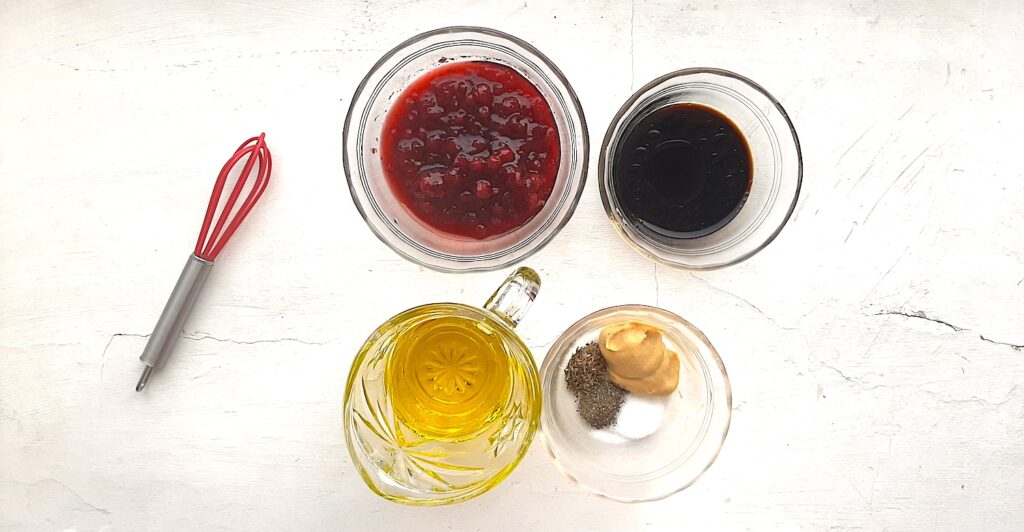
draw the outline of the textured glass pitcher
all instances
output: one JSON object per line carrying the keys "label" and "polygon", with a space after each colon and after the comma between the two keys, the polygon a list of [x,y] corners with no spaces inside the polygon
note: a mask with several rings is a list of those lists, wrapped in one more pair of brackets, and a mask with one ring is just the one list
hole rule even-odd
{"label": "textured glass pitcher", "polygon": [[524,456],[536,432],[541,411],[541,393],[537,367],[528,348],[513,331],[540,289],[540,278],[534,270],[520,267],[505,280],[482,308],[452,303],[427,304],[395,315],[372,333],[354,360],[345,391],[344,426],[350,456],[368,486],[379,495],[392,501],[420,505],[440,505],[463,501],[488,491],[508,476]]}

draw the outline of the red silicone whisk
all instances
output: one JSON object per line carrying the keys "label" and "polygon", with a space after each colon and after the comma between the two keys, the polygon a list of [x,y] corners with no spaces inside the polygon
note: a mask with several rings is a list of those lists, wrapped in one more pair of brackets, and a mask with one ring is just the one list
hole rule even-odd
{"label": "red silicone whisk", "polygon": [[[146,384],[153,369],[163,367],[176,342],[217,257],[267,187],[272,169],[271,154],[264,141],[265,133],[245,141],[224,165],[217,177],[194,251],[189,257],[140,358],[146,366],[136,386],[136,391],[141,391]],[[222,206],[221,199],[228,178],[235,166],[244,159],[243,167]],[[236,210],[235,206],[249,178],[254,179],[247,195]]]}

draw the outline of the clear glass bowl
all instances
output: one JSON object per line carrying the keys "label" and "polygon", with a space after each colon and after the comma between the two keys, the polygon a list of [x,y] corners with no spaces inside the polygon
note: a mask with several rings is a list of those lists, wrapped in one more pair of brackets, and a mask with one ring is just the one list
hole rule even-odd
{"label": "clear glass bowl", "polygon": [[[799,142],[791,121],[779,102],[753,81],[729,71],[705,68],[695,68],[676,71],[653,80],[638,91],[622,106],[609,127],[601,148],[599,166],[599,184],[604,207],[616,231],[636,250],[651,259],[670,266],[691,269],[714,269],[743,261],[767,246],[779,233],[787,222],[796,204],[802,180],[802,159]],[[745,136],[753,157],[753,171],[751,189],[745,203],[736,216],[719,230],[701,237],[689,239],[674,239],[656,236],[642,230],[625,216],[615,193],[615,153],[629,126],[641,117],[663,107],[681,103],[693,103],[710,107],[729,117]]]}
{"label": "clear glass bowl", "polygon": [[[344,166],[354,203],[367,224],[379,239],[408,260],[439,271],[458,272],[499,269],[524,259],[539,250],[553,238],[572,216],[584,187],[588,168],[589,138],[581,106],[572,88],[559,69],[537,49],[516,37],[492,29],[473,27],[448,27],[416,35],[385,54],[368,73],[356,90],[344,125]],[[502,235],[484,240],[439,233],[424,225],[395,198],[385,178],[379,153],[381,131],[390,106],[410,82],[437,66],[459,61],[490,61],[511,67],[533,83],[550,105],[560,137],[561,162],[551,196],[542,210],[523,226]]]}
{"label": "clear glass bowl", "polygon": [[[542,389],[544,400],[541,418],[541,438],[561,472],[590,492],[622,502],[640,502],[664,498],[691,485],[713,462],[721,449],[730,424],[732,404],[730,383],[722,361],[706,337],[686,320],[662,309],[640,305],[623,305],[604,309],[584,317],[566,330],[550,349],[541,369]],[[636,321],[662,329],[664,342],[680,357],[680,377],[678,390],[666,397],[649,397],[630,394],[619,415],[617,424],[597,431],[579,416],[574,395],[567,388],[564,372],[570,358],[577,349],[596,339],[602,327],[625,321]]]}

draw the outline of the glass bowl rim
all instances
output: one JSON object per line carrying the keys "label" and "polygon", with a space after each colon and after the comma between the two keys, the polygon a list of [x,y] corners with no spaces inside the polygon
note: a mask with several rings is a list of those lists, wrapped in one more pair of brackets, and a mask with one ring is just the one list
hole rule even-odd
{"label": "glass bowl rim", "polygon": [[620,312],[650,312],[669,322],[685,328],[699,337],[709,349],[711,360],[720,370],[725,398],[725,417],[720,440],[716,444],[716,449],[699,473],[678,487],[650,497],[627,498],[606,493],[592,488],[573,474],[555,453],[549,440],[551,436],[546,428],[545,413],[550,404],[547,400],[543,401],[538,433],[549,458],[566,478],[588,493],[601,498],[624,503],[635,503],[650,502],[664,499],[692,486],[717,460],[731,427],[733,408],[732,385],[724,364],[717,350],[701,330],[684,318],[663,308],[642,304],[622,304],[603,308],[590,313],[570,325],[551,345],[540,368],[541,390],[543,394],[553,371],[558,369],[554,359],[563,357],[565,353],[555,353],[555,349],[567,340],[570,335],[577,336],[589,322]]}
{"label": "glass bowl rim", "polygon": [[[343,167],[352,201],[364,222],[374,235],[388,248],[410,262],[442,273],[470,273],[499,270],[524,261],[547,246],[564,228],[572,218],[584,191],[589,172],[590,138],[583,107],[575,90],[560,68],[546,55],[527,41],[503,31],[481,26],[455,25],[438,28],[419,33],[403,41],[386,52],[371,66],[354,91],[343,123],[342,140]],[[370,81],[386,63],[404,51],[430,38],[457,33],[467,33],[506,40],[535,56],[544,68],[549,69],[554,81],[559,85],[556,89],[564,92],[567,99],[566,120],[571,122],[574,118],[578,118],[581,142],[576,151],[580,154],[578,182],[573,184],[577,189],[569,191],[563,212],[555,211],[550,214],[555,220],[549,228],[550,234],[528,245],[527,250],[520,255],[511,255],[493,259],[494,264],[477,265],[474,260],[458,262],[442,257],[433,262],[420,258],[416,253],[403,249],[391,242],[390,237],[375,226],[369,213],[359,198],[356,181],[363,180],[362,172],[350,158],[348,145],[356,140],[351,137],[361,128],[354,120],[357,106]],[[574,143],[574,139],[559,142]]]}
{"label": "glass bowl rim", "polygon": [[[742,75],[729,70],[712,67],[690,67],[669,72],[654,79],[635,91],[621,106],[610,122],[599,151],[598,174],[598,186],[605,211],[620,237],[633,249],[650,260],[672,268],[688,270],[714,270],[738,264],[752,257],[769,245],[781,232],[788,223],[796,207],[802,187],[803,169],[803,156],[799,138],[791,118],[782,105],[774,96],[758,83]],[[609,178],[606,171],[611,140],[615,133],[626,126],[624,119],[628,109],[658,86],[670,80],[698,74],[708,74],[736,80],[744,84],[767,99],[781,115],[785,122],[796,151],[796,169],[795,188],[784,217],[767,238],[745,253],[730,261],[708,265],[695,265],[668,261],[648,250],[633,238],[625,233],[613,211],[608,189]]]}

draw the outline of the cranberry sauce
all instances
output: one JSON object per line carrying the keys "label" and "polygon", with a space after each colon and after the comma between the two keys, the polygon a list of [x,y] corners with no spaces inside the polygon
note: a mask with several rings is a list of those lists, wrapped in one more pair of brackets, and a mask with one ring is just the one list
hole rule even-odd
{"label": "cranberry sauce", "polygon": [[696,238],[707,235],[723,227],[736,216],[745,201],[750,189],[752,176],[752,155],[745,138],[737,126],[725,116],[710,107],[697,104],[675,104],[655,110],[630,124],[616,152],[613,173],[615,193],[626,217],[656,235],[676,239]]}
{"label": "cranberry sauce", "polygon": [[550,107],[533,84],[512,68],[494,62],[453,62],[437,67],[413,81],[394,102],[385,119],[380,150],[385,175],[394,194],[422,222],[438,231],[478,239],[485,239],[523,226],[542,209],[552,192],[559,166],[560,150],[558,133]]}

